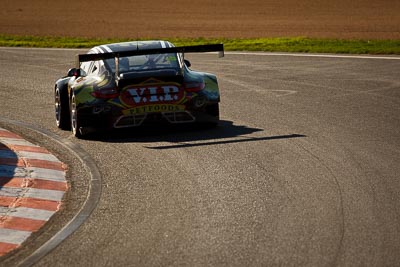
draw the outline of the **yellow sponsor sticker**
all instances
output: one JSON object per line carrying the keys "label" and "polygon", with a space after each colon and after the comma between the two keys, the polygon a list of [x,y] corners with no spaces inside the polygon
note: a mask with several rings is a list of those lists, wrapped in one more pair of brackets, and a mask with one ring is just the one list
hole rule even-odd
{"label": "yellow sponsor sticker", "polygon": [[138,114],[149,113],[171,112],[185,111],[185,105],[164,104],[156,104],[154,105],[146,105],[133,108],[129,109],[123,110],[123,114],[126,115]]}

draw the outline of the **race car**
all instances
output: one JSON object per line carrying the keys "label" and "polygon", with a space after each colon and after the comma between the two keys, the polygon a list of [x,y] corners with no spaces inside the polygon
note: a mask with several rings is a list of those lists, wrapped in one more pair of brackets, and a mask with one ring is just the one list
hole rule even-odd
{"label": "race car", "polygon": [[94,47],[86,54],[77,55],[77,66],[69,70],[67,76],[57,80],[54,87],[56,124],[60,128],[66,130],[72,130],[73,135],[79,138],[88,133],[102,129],[109,129],[134,127],[151,124],[164,124],[199,123],[216,126],[219,120],[219,110],[220,94],[216,76],[208,73],[191,70],[191,63],[183,57],[186,53],[207,52],[219,52],[220,57],[224,54],[223,44],[188,46],[176,47],[168,41],[135,41],[102,45]]}

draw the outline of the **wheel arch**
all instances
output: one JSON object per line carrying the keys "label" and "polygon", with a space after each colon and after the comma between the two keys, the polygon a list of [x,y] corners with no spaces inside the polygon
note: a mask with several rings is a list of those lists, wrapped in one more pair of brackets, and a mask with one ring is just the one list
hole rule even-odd
{"label": "wheel arch", "polygon": [[64,90],[68,92],[68,83],[70,78],[68,77],[69,78],[65,78],[57,80],[55,84],[54,90],[58,87],[60,91],[64,91]]}

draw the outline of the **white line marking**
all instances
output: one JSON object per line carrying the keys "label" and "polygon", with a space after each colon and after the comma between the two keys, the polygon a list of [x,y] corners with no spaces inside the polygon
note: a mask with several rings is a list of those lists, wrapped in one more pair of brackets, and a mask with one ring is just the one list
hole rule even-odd
{"label": "white line marking", "polygon": [[45,180],[56,181],[66,181],[65,176],[65,172],[63,171],[49,169],[36,167],[18,167],[6,165],[0,165],[0,177],[7,178],[11,178],[15,177],[20,178],[37,178]]}
{"label": "white line marking", "polygon": [[34,167],[27,167],[26,169],[29,173],[29,177],[34,178],[39,178],[47,180],[58,181],[65,181],[65,172],[63,171],[54,170],[50,169]]}
{"label": "white line marking", "polygon": [[0,47],[0,50],[36,50],[47,51],[45,50],[52,51],[72,51],[87,52],[91,49],[89,48],[41,48],[35,47],[37,48],[21,47]]}
{"label": "white line marking", "polygon": [[263,56],[278,56],[299,57],[311,57],[332,58],[339,58],[360,59],[374,59],[395,60],[400,60],[400,57],[396,56],[382,56],[360,55],[349,55],[327,54],[309,54],[303,53],[305,54],[295,53],[284,53],[262,52],[225,52],[225,54],[232,55],[242,55]]}
{"label": "white line marking", "polygon": [[41,189],[25,187],[21,188],[15,187],[2,187],[0,191],[0,196],[10,197],[23,198],[32,198],[44,200],[55,201],[61,201],[64,195],[64,191]]}
{"label": "white line marking", "polygon": [[20,197],[27,189],[28,188],[24,188],[8,187],[1,187],[0,192],[0,196],[9,197]]}
{"label": "white line marking", "polygon": [[32,198],[39,199],[43,200],[56,201],[60,202],[63,198],[64,194],[64,191],[50,190],[45,189],[29,188],[29,189],[23,196],[23,197],[28,198]]}
{"label": "white line marking", "polygon": [[53,216],[55,212],[46,210],[37,209],[22,207],[18,207],[14,208],[11,208],[9,214],[8,212],[8,216],[16,217],[21,218],[37,220],[47,221]]}
{"label": "white line marking", "polygon": [[28,177],[28,171],[23,167],[18,167],[6,165],[0,165],[0,177],[12,178],[13,177]]}
{"label": "white line marking", "polygon": [[45,153],[35,152],[21,151],[17,151],[17,153],[20,158],[33,159],[49,161],[54,162],[60,162],[54,155]]}
{"label": "white line marking", "polygon": [[271,89],[273,90],[269,90],[267,91],[275,92],[276,97],[289,96],[287,95],[295,94],[298,92],[294,90],[283,90]]}
{"label": "white line marking", "polygon": [[[311,54],[303,53],[305,54],[297,53],[291,53],[269,52],[245,52],[225,51],[225,55],[245,55],[268,56],[281,56],[304,57],[311,57],[334,58],[343,58],[366,59],[373,59],[396,60],[400,60],[400,57],[396,55],[392,56],[382,56],[360,55],[348,54],[350,55],[334,54]],[[62,48],[35,48],[13,47],[0,47],[0,50],[40,50],[46,50],[53,51],[57,50],[62,51],[72,51],[85,52],[90,49],[84,49]],[[209,52],[208,53],[216,54],[219,52]]]}
{"label": "white line marking", "polygon": [[12,230],[10,229],[0,228],[0,242],[3,242],[12,244],[16,244],[18,245],[24,242],[32,233],[33,232],[26,231]]}
{"label": "white line marking", "polygon": [[260,93],[273,93],[276,97],[280,97],[298,93],[294,90],[285,90],[269,89],[265,89],[261,87],[254,85],[249,85],[246,83],[226,77],[222,75],[218,78],[222,81],[226,81],[244,88],[246,92],[253,91]]}
{"label": "white line marking", "polygon": [[0,138],[1,142],[7,145],[18,145],[25,146],[36,147],[40,147],[38,146],[33,144],[25,140],[21,139],[10,138],[2,137],[4,138]]}

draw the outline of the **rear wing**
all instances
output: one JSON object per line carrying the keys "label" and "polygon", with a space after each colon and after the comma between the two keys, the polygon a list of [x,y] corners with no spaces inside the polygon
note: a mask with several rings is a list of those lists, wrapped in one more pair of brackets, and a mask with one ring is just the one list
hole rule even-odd
{"label": "rear wing", "polygon": [[149,49],[137,50],[133,50],[118,52],[112,52],[97,54],[81,54],[77,55],[77,68],[79,68],[81,62],[103,60],[112,58],[116,58],[116,62],[120,57],[125,57],[134,56],[155,54],[172,53],[180,53],[184,54],[187,53],[210,52],[219,52],[219,57],[224,57],[224,49],[223,44],[212,44],[210,45],[206,45],[186,46],[165,48]]}

